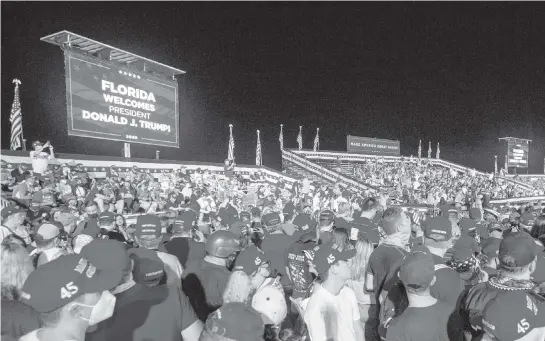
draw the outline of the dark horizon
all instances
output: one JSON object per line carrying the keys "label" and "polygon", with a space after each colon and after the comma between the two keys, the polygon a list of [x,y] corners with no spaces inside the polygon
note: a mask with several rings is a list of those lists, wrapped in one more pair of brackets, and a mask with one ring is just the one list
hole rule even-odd
{"label": "dark horizon", "polygon": [[9,114],[13,98],[12,78],[20,78],[24,132],[28,148],[33,140],[51,140],[56,152],[119,156],[124,143],[67,136],[64,64],[62,52],[58,47],[39,41],[42,37],[65,29],[186,71],[180,78],[180,149],[132,144],[133,157],[155,158],[155,150],[160,150],[162,159],[209,162],[221,162],[226,158],[230,124],[234,124],[235,154],[238,164],[255,164],[256,129],[260,130],[264,165],[278,170],[281,165],[278,137],[280,123],[284,125],[284,146],[295,149],[299,125],[303,126],[304,149],[311,149],[316,129],[320,127],[320,146],[322,150],[346,151],[346,135],[352,135],[400,140],[402,156],[417,155],[418,141],[422,139],[422,155],[427,157],[428,141],[432,142],[433,158],[438,141],[443,159],[488,172],[493,171],[495,154],[501,169],[507,146],[497,138],[508,136],[530,139],[529,173],[543,174],[545,153],[545,4],[540,2],[511,3],[375,2],[220,3],[122,2],[69,3],[2,2],[2,149],[9,149]]}

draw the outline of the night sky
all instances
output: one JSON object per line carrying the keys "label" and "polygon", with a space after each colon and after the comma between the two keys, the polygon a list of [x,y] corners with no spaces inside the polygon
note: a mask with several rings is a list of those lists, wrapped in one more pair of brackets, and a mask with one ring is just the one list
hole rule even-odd
{"label": "night sky", "polygon": [[497,137],[510,136],[530,139],[530,173],[542,173],[545,154],[545,2],[507,3],[442,3],[421,2],[411,3],[319,2],[279,3],[72,2],[52,3],[2,2],[2,149],[9,148],[9,113],[13,99],[12,78],[20,78],[24,131],[27,141],[50,139],[57,152],[120,156],[123,143],[67,136],[64,60],[61,48],[39,41],[42,37],[65,29],[187,71],[180,79],[180,149],[132,144],[132,157],[154,158],[156,150],[161,150],[161,158],[167,159],[221,162],[227,157],[228,123],[234,124],[235,154],[238,164],[254,164],[256,129],[261,129],[264,165],[279,169],[281,165],[278,137],[280,123],[284,124],[285,147],[295,147],[299,124],[303,126],[304,148],[312,148],[316,127],[320,127],[321,150],[346,150],[346,134],[400,140],[402,155],[417,155],[418,139],[423,141],[423,155],[427,154],[428,140],[434,147],[440,141],[442,158],[492,172],[494,155],[498,155],[502,166],[507,147],[498,142]]}

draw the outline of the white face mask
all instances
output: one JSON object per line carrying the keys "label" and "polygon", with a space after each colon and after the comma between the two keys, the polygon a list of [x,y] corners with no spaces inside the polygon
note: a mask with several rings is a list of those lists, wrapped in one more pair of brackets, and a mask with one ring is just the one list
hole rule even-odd
{"label": "white face mask", "polygon": [[111,317],[113,314],[116,301],[116,297],[108,291],[103,291],[101,296],[98,302],[94,305],[89,305],[78,303],[77,304],[81,306],[92,307],[92,309],[89,319],[80,316],[80,318],[88,322],[90,327]]}
{"label": "white face mask", "polygon": [[270,275],[270,271],[268,267],[263,266],[258,268],[257,272],[252,276],[251,277],[251,282],[252,288],[256,290],[262,285],[266,278]]}

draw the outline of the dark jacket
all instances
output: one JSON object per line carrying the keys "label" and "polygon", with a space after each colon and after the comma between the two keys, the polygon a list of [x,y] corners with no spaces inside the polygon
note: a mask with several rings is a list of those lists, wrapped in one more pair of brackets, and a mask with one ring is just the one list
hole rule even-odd
{"label": "dark jacket", "polygon": [[482,318],[486,305],[501,292],[517,290],[528,291],[532,291],[534,285],[531,281],[517,280],[497,275],[490,278],[488,282],[478,284],[470,288],[463,293],[460,302],[459,310],[462,318],[465,332],[471,332],[474,338],[482,335]]}

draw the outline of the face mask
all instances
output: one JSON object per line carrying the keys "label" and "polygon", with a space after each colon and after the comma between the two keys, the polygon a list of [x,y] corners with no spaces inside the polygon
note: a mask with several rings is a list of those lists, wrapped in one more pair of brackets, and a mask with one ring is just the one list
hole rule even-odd
{"label": "face mask", "polygon": [[101,296],[98,302],[94,306],[82,304],[77,303],[81,306],[92,307],[92,310],[89,319],[80,316],[80,318],[88,322],[90,327],[111,317],[113,314],[116,301],[116,297],[108,291],[103,291]]}
{"label": "face mask", "polygon": [[96,219],[98,217],[98,213],[94,213],[92,214],[88,214],[89,218]]}
{"label": "face mask", "polygon": [[266,276],[260,272],[259,272],[252,276],[250,281],[251,283],[252,288],[255,290],[259,288],[265,280],[266,278]]}
{"label": "face mask", "polygon": [[231,270],[233,268],[236,258],[238,254],[239,253],[233,253],[227,257],[226,264],[227,269]]}
{"label": "face mask", "polygon": [[530,274],[533,274],[535,271],[537,267],[537,262],[533,261],[530,265],[529,270]]}

